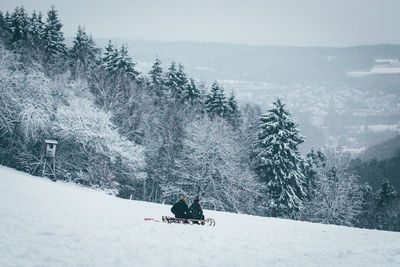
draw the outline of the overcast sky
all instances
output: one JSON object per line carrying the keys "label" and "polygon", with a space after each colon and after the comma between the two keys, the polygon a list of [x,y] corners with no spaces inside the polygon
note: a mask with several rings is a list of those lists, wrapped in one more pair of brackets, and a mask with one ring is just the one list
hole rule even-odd
{"label": "overcast sky", "polygon": [[1,0],[1,10],[12,10],[18,5],[23,5],[30,12],[34,9],[46,12],[51,5],[55,6],[64,25],[63,30],[66,36],[74,36],[78,25],[82,25],[95,37],[136,39],[143,40],[224,42],[229,43],[243,43],[259,45],[329,46],[348,46],[365,44],[400,43],[400,0],[241,0],[113,0],[109,1],[93,0],[86,1],[80,0],[33,0],[29,1],[15,0]]}

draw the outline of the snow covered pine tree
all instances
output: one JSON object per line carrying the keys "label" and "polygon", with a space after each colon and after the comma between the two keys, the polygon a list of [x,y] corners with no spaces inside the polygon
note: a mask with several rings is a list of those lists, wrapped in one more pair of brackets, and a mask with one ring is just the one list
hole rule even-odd
{"label": "snow covered pine tree", "polygon": [[290,114],[285,110],[285,106],[279,98],[273,103],[274,107],[265,114],[260,116],[258,127],[257,138],[254,151],[255,163],[255,170],[263,184],[263,192],[267,213],[273,216],[295,217],[298,210],[302,202],[301,198],[306,195],[304,187],[304,175],[301,168],[303,160],[300,155],[297,146],[303,142],[303,138],[299,133],[296,123],[290,118]]}
{"label": "snow covered pine tree", "polygon": [[58,13],[53,6],[48,12],[48,16],[42,35],[42,40],[44,41],[45,57],[45,62],[47,63],[48,67],[53,69],[54,65],[60,64],[60,60],[64,60],[67,53],[67,49],[64,43],[64,37],[63,33],[61,29],[63,25],[58,18]]}
{"label": "snow covered pine tree", "polygon": [[218,116],[222,118],[227,118],[229,114],[230,110],[230,107],[224,93],[224,88],[220,85],[219,85],[217,81],[214,81],[212,85],[210,93],[206,96],[205,105],[206,110],[210,117]]}

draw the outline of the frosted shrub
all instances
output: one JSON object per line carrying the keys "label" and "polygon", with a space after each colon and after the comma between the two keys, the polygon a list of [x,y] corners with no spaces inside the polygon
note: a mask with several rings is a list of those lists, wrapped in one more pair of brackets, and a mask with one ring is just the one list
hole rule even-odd
{"label": "frosted shrub", "polygon": [[326,164],[315,169],[315,184],[312,197],[304,203],[302,211],[302,218],[309,221],[352,226],[356,221],[357,215],[361,213],[362,197],[362,192],[355,176],[348,170],[348,165],[350,161],[350,155],[336,151],[328,151],[327,156]]}
{"label": "frosted shrub", "polygon": [[0,106],[1,111],[0,120],[0,130],[2,135],[17,130],[23,135],[25,141],[36,141],[45,133],[50,121],[52,110],[52,100],[49,79],[44,76],[44,74],[38,71],[29,69],[24,71],[16,70],[17,65],[15,61],[17,61],[17,57],[2,49],[0,59],[0,100],[2,104]]}
{"label": "frosted shrub", "polygon": [[0,148],[0,163],[24,171],[33,172],[40,160],[41,149],[42,140],[49,132],[51,118],[54,114],[53,101],[53,97],[51,91],[51,81],[38,69],[24,68],[20,61],[20,56],[9,52],[0,47]]}
{"label": "frosted shrub", "polygon": [[192,197],[199,195],[204,206],[210,209],[252,213],[253,208],[253,200],[257,195],[256,185],[254,177],[247,167],[242,161],[243,149],[240,144],[236,139],[230,125],[223,118],[216,118],[212,120],[208,118],[204,118],[193,122],[188,125],[186,129],[187,136],[185,140],[181,159],[177,160],[176,180],[167,182],[162,186],[165,197],[170,196],[174,196],[184,193]]}
{"label": "frosted shrub", "polygon": [[21,105],[22,105],[20,114],[21,122],[21,129],[24,135],[25,139],[36,141],[40,141],[47,133],[47,129],[50,125],[51,117],[54,112],[53,101],[48,78],[45,77],[43,73],[35,71],[25,76],[23,85],[25,90],[21,88],[23,93],[21,96]]}
{"label": "frosted shrub", "polygon": [[[95,107],[89,96],[82,87],[86,84],[77,82],[69,85],[70,93],[68,97],[68,103],[59,107],[57,111],[53,131],[59,140],[69,145],[83,159],[85,164],[81,162],[77,162],[79,168],[74,167],[79,177],[86,177],[85,180],[89,183],[96,183],[96,180],[102,181],[109,185],[115,177],[115,169],[113,165],[118,161],[121,165],[129,170],[129,176],[133,179],[143,179],[145,176],[140,171],[144,166],[143,152],[141,147],[128,140],[120,135],[115,127],[111,122],[111,115]],[[70,153],[70,159],[73,160],[74,156]],[[87,174],[83,176],[82,171]],[[88,96],[84,99],[82,96]]]}

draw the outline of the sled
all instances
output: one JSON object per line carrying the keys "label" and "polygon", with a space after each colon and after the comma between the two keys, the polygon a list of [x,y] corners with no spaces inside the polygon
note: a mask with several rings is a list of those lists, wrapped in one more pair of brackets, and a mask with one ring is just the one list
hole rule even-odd
{"label": "sled", "polygon": [[177,218],[166,216],[162,216],[162,221],[168,223],[175,223],[192,224],[207,225],[211,226],[215,226],[215,220],[211,218],[208,218],[204,220],[190,219]]}
{"label": "sled", "polygon": [[212,218],[208,218],[204,220],[190,219],[177,218],[166,216],[162,216],[162,220],[161,221],[151,218],[146,218],[143,220],[147,221],[162,222],[170,224],[170,223],[189,224],[195,224],[202,225],[215,226],[215,220]]}

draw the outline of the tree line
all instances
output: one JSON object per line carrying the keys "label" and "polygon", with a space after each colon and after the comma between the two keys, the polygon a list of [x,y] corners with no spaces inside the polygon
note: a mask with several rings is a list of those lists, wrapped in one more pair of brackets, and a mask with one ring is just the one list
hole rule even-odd
{"label": "tree line", "polygon": [[304,141],[297,124],[282,100],[278,98],[265,113],[258,106],[247,104],[240,108],[234,94],[227,95],[222,84],[214,80],[210,87],[188,76],[182,64],[173,61],[164,71],[162,59],[156,58],[148,74],[140,73],[126,46],[116,47],[110,40],[104,49],[99,49],[83,27],[79,27],[70,48],[65,45],[62,24],[54,7],[48,10],[46,20],[41,13],[34,11],[29,15],[21,5],[11,13],[0,13],[0,164],[35,174],[40,174],[44,138],[53,138],[59,141],[56,159],[57,178],[111,191],[119,197],[162,203],[173,203],[182,193],[192,198],[199,195],[205,208],[217,210],[304,220],[316,222],[400,231],[400,220],[397,195],[390,184],[385,182],[379,192],[373,193],[369,187],[360,183],[357,174],[351,166],[351,156],[339,150],[321,151],[312,150],[306,157],[300,156],[299,147]]}

